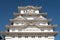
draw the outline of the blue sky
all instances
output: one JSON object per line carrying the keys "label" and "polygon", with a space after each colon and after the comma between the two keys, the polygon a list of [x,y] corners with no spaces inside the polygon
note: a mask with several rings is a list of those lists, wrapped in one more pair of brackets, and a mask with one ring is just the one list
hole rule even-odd
{"label": "blue sky", "polygon": [[[42,6],[42,12],[47,12],[48,13],[46,17],[48,18],[52,18],[52,22],[50,23],[55,24],[57,24],[58,25],[56,29],[54,30],[56,31],[60,31],[60,0],[0,0],[0,31],[5,31],[6,30],[5,25],[8,25],[9,23],[9,19],[12,19],[13,17],[13,12],[17,12],[18,9],[16,8],[19,6],[25,6],[29,5],[38,6]],[[60,33],[56,36],[55,40],[59,40],[60,38]]]}

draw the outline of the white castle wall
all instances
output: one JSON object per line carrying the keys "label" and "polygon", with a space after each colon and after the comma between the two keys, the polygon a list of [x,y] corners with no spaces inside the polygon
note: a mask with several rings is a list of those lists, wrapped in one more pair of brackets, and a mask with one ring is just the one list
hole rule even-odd
{"label": "white castle wall", "polygon": [[40,28],[41,29],[37,28],[32,27],[34,28],[30,27],[29,27],[27,28],[22,29],[16,28],[12,28],[8,31],[11,32],[53,32],[53,31],[50,27],[49,29],[47,28],[44,29]]}
{"label": "white castle wall", "polygon": [[6,40],[54,40],[54,37],[53,36],[49,37],[43,37],[45,36],[39,37],[19,37],[15,36],[17,37],[6,37],[5,36]]}

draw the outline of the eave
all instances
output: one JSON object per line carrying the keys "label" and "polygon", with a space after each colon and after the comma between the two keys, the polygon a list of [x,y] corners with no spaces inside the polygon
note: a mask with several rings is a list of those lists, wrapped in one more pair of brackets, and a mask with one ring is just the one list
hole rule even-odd
{"label": "eave", "polygon": [[52,20],[51,19],[43,20],[24,20],[14,19],[10,19],[10,22],[51,22]]}
{"label": "eave", "polygon": [[27,6],[26,7],[18,6],[18,10],[22,10],[31,9],[37,10],[41,10],[42,6],[39,7]]}
{"label": "eave", "polygon": [[[21,28],[19,29],[30,27],[28,26],[30,25],[28,25],[16,26],[10,25],[6,25],[6,29],[15,28]],[[43,28],[54,28],[52,29],[56,28],[56,25],[50,26],[52,25],[42,26],[37,25],[33,25],[31,26],[30,24],[31,27]]]}
{"label": "eave", "polygon": [[51,37],[51,35],[55,36],[58,32],[0,32],[2,34],[7,36],[8,35],[12,36],[13,35],[50,35]]}
{"label": "eave", "polygon": [[47,14],[48,13],[41,13],[37,14],[33,13],[23,13],[25,14],[17,13],[13,13],[14,17],[16,17],[20,15],[23,16],[40,16],[41,15],[45,17]]}

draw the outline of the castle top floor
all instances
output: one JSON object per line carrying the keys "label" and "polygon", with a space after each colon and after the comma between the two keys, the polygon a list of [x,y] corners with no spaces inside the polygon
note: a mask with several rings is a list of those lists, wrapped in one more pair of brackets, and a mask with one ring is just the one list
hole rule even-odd
{"label": "castle top floor", "polygon": [[42,7],[40,7],[42,6],[38,7],[34,6],[36,7],[32,6],[28,6],[24,7],[20,6],[20,8],[18,5],[18,10],[21,14],[28,13],[35,13],[39,14],[39,10],[40,11]]}

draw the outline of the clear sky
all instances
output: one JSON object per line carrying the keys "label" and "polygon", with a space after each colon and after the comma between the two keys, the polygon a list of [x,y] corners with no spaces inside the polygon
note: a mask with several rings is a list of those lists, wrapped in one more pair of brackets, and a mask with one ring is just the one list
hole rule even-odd
{"label": "clear sky", "polygon": [[[6,30],[5,25],[8,25],[9,23],[9,19],[12,19],[13,17],[13,12],[17,12],[18,9],[16,8],[19,6],[25,6],[29,5],[36,6],[42,6],[42,12],[47,12],[48,14],[47,13],[47,18],[52,18],[52,22],[50,23],[55,24],[57,24],[58,25],[56,29],[54,30],[56,31],[60,31],[60,0],[0,0],[0,31],[5,31]],[[55,40],[60,40],[60,33],[56,36]]]}

